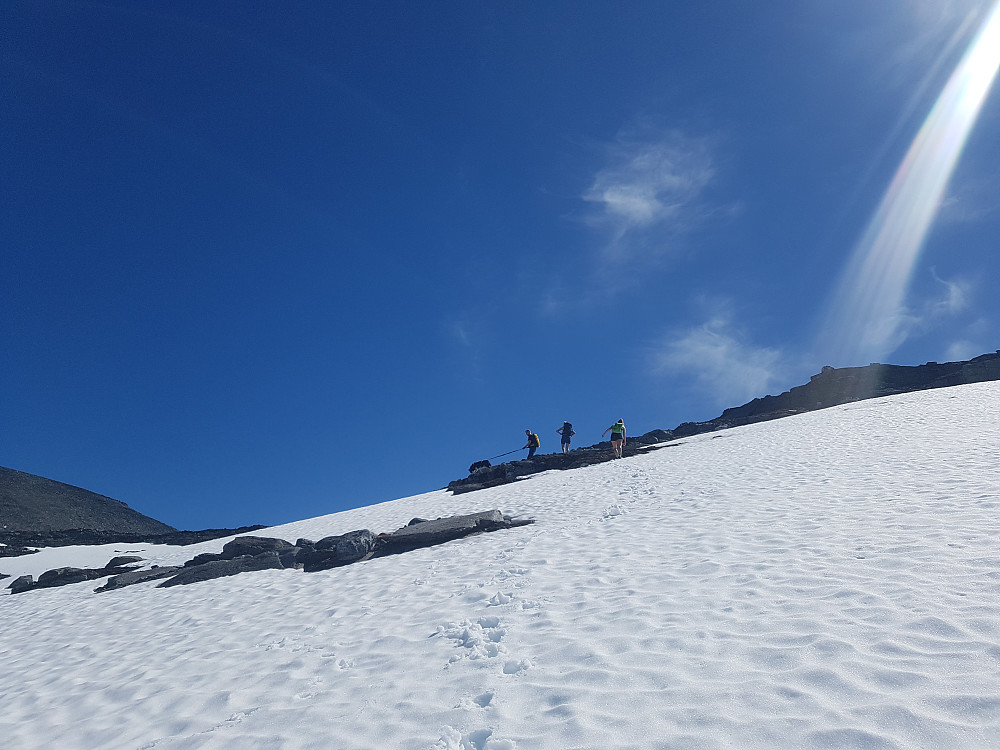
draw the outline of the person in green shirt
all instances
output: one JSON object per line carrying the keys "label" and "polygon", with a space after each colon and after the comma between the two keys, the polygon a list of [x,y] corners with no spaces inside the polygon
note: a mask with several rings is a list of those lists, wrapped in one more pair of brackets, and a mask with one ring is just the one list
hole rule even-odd
{"label": "person in green shirt", "polygon": [[621,458],[623,448],[626,443],[626,430],[623,420],[619,419],[616,423],[604,431],[602,438],[611,430],[611,444],[614,452],[615,458]]}

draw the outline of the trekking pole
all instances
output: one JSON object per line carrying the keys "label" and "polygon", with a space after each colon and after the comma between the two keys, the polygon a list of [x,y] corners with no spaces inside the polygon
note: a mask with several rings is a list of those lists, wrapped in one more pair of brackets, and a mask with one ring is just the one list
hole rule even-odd
{"label": "trekking pole", "polygon": [[485,460],[490,460],[504,456],[523,450],[523,448],[519,449],[517,449],[500,454],[496,456],[490,457]]}

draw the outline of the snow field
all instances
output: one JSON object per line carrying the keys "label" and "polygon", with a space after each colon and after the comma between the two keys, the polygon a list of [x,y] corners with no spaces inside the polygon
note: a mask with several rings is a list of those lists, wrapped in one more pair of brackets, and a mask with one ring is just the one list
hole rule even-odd
{"label": "snow field", "polygon": [[[260,531],[294,541],[364,528],[389,532],[415,516],[432,517],[496,508],[538,523],[324,572],[266,571],[164,590],[150,583],[96,595],[90,583],[0,598],[0,733],[7,748],[151,749],[388,748],[451,750],[524,750],[528,748],[866,748],[1000,748],[1000,541],[998,461],[1000,384],[987,383],[878,399],[680,441],[650,454],[454,497],[437,492]],[[83,553],[100,559],[138,549],[151,563],[172,564],[221,547],[225,539],[184,548],[122,546],[64,549],[0,561],[0,572],[16,574],[25,566],[71,564]]]}

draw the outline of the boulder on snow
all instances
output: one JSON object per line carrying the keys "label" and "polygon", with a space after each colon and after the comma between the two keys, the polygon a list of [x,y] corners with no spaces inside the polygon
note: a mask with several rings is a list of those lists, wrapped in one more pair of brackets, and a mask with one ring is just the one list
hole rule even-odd
{"label": "boulder on snow", "polygon": [[225,559],[222,554],[216,553],[202,553],[197,555],[183,564],[183,567],[190,567],[202,565],[211,562]]}
{"label": "boulder on snow", "polygon": [[138,570],[126,572],[110,578],[104,585],[94,590],[99,592],[117,589],[123,587],[148,581],[160,579],[173,575],[177,571],[183,570],[180,566],[165,566],[163,567],[156,567],[145,570]]}
{"label": "boulder on snow", "polygon": [[170,587],[231,576],[246,572],[273,569],[281,569],[282,565],[277,551],[271,550],[252,557],[241,557],[229,559],[212,561],[201,565],[183,568],[178,574],[161,583],[157,587]]}
{"label": "boulder on snow", "polygon": [[53,587],[88,581],[88,575],[86,570],[73,567],[62,567],[46,571],[40,575],[35,585],[35,588],[42,588]]}
{"label": "boulder on snow", "polygon": [[255,556],[272,551],[278,552],[290,549],[294,546],[286,540],[274,538],[251,536],[240,536],[224,545],[221,555],[221,559],[232,559],[243,556]]}
{"label": "boulder on snow", "polygon": [[297,560],[307,573],[341,566],[367,558],[374,553],[377,539],[376,535],[368,529],[361,529],[341,535],[326,537],[318,541],[313,549],[304,549],[297,555]]}
{"label": "boulder on snow", "polygon": [[32,575],[22,575],[10,583],[7,588],[14,594],[25,592],[34,588],[34,580]]}
{"label": "boulder on snow", "polygon": [[492,531],[512,526],[513,522],[505,518],[499,510],[494,510],[472,514],[445,518],[408,525],[390,534],[379,535],[379,554],[395,554],[420,548],[432,546],[483,531]]}
{"label": "boulder on snow", "polygon": [[127,555],[123,556],[117,556],[111,559],[105,566],[106,569],[115,568],[142,562],[144,558],[136,556],[130,556]]}

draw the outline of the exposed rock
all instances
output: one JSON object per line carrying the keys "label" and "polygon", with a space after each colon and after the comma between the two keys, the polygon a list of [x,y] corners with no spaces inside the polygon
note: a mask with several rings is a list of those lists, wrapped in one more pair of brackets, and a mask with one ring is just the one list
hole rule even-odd
{"label": "exposed rock", "polygon": [[297,555],[297,560],[306,572],[313,572],[346,565],[369,557],[374,553],[377,537],[370,530],[362,529],[335,536],[326,537],[318,541],[313,549],[304,549]]}
{"label": "exposed rock", "polygon": [[82,582],[88,580],[87,572],[83,569],[72,567],[61,567],[44,572],[39,577],[34,588],[44,588],[53,587]]}
{"label": "exposed rock", "polygon": [[22,575],[14,580],[7,588],[14,594],[21,593],[30,590],[34,587],[34,580],[32,575]]}
{"label": "exposed rock", "polygon": [[0,529],[0,541],[4,541],[13,546],[19,545],[45,547],[57,547],[74,545],[125,544],[138,544],[142,543],[184,546],[240,534],[247,534],[265,527],[257,525],[230,529],[209,529],[197,531],[176,531],[158,534],[105,531],[89,529],[70,529],[57,531],[18,532]]}
{"label": "exposed rock", "polygon": [[469,468],[469,474],[473,473],[479,469],[490,468],[492,465],[490,461],[485,459],[483,460],[477,461],[471,464]]}
{"label": "exposed rock", "polygon": [[37,553],[39,550],[16,545],[0,544],[0,558],[7,557],[14,557]]}
{"label": "exposed rock", "polygon": [[22,588],[21,591],[27,590],[31,588],[49,588],[67,585],[117,575],[133,572],[134,568],[119,565],[113,566],[109,563],[108,567],[97,569],[83,569],[72,567],[62,567],[46,571],[40,575],[37,581],[27,588]]}
{"label": "exposed rock", "polygon": [[754,399],[742,406],[726,409],[720,417],[706,422],[681,424],[672,432],[675,438],[759,422],[857,401],[897,394],[984,381],[1000,380],[1000,350],[993,354],[985,354],[968,361],[942,363],[931,362],[917,366],[903,366],[874,363],[861,367],[835,368],[826,365],[818,375],[812,376],[808,384],[795,387],[777,396],[766,396]]}
{"label": "exposed rock", "polygon": [[[629,436],[623,451],[623,458],[668,446],[670,440],[765,421],[850,402],[889,395],[983,381],[1000,380],[1000,350],[966,361],[940,364],[932,362],[917,366],[901,366],[873,363],[864,367],[842,368],[825,367],[805,385],[795,387],[780,395],[757,398],[739,407],[726,409],[720,417],[704,422],[685,422],[670,430],[657,429],[636,438]],[[605,441],[585,448],[577,448],[568,453],[540,454],[528,459],[481,468],[478,461],[470,466],[470,476],[450,482],[446,489],[458,494],[506,484],[543,471],[572,469],[614,459],[610,443]]]}
{"label": "exposed rock", "polygon": [[255,556],[272,551],[277,552],[290,549],[294,546],[287,541],[282,539],[252,536],[240,536],[224,545],[221,555],[221,559],[231,559],[244,556]]}
{"label": "exposed rock", "polygon": [[298,556],[304,549],[297,546],[292,547],[278,552],[279,559],[283,568],[288,569],[303,569],[304,566],[302,562],[298,560]]}
{"label": "exposed rock", "polygon": [[142,570],[130,571],[109,578],[105,585],[95,589],[95,592],[100,592],[112,590],[139,583],[165,578],[174,575],[174,573],[183,569],[179,566],[164,566]]}
{"label": "exposed rock", "polygon": [[197,566],[184,568],[176,575],[159,584],[158,587],[170,587],[237,575],[241,573],[270,569],[281,569],[282,565],[277,551],[269,551],[253,557],[242,557],[213,561]]}
{"label": "exposed rock", "polygon": [[419,548],[432,546],[480,532],[493,531],[504,528],[510,528],[514,523],[509,519],[505,519],[498,509],[479,513],[439,519],[406,526],[390,534],[383,534],[378,537],[378,555],[396,554]]}
{"label": "exposed rock", "polygon": [[143,561],[143,557],[133,556],[116,556],[109,561],[105,567],[106,568],[115,568],[136,563],[139,563]]}

